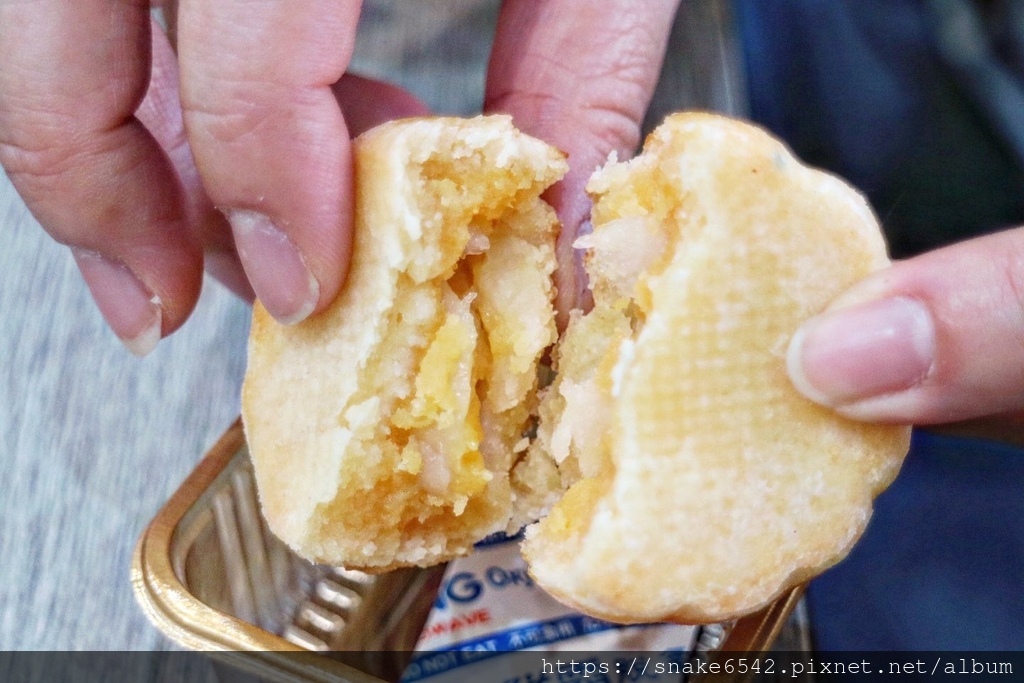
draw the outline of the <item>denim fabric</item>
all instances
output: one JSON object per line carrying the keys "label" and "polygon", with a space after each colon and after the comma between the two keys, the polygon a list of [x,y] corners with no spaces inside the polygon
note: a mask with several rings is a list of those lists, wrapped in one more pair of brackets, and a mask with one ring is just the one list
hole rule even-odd
{"label": "denim fabric", "polygon": [[947,437],[917,431],[903,469],[892,486],[877,499],[875,513],[863,538],[847,559],[811,583],[809,605],[818,650],[924,650],[1024,650],[1024,451],[995,442]]}
{"label": "denim fabric", "polygon": [[[952,19],[935,10],[941,3],[911,0],[736,0],[736,15],[745,55],[752,117],[785,139],[803,159],[846,177],[868,195],[884,224],[894,256],[903,257],[966,237],[1024,222],[1024,182],[1019,151],[1013,148],[1007,130],[1024,136],[1024,107],[1001,118],[992,115],[1005,91],[1024,99],[1013,50],[999,51],[1001,44],[1016,44],[987,29],[1009,24],[993,19],[990,25],[971,2],[954,2],[979,28],[947,36]],[[982,73],[995,71],[1005,77],[979,86],[979,75],[958,68],[948,48],[951,43],[962,54],[982,55]]]}

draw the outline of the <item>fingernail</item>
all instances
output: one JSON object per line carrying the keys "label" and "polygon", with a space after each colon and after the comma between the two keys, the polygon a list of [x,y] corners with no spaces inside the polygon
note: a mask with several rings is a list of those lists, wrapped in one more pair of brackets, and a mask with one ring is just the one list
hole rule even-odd
{"label": "fingernail", "polygon": [[838,407],[866,399],[912,388],[926,377],[933,364],[935,348],[934,324],[928,311],[921,303],[908,298],[897,297],[878,300],[828,312],[811,319],[798,329],[790,343],[787,356],[787,367],[794,386],[807,397],[821,404]]}
{"label": "fingernail", "polygon": [[72,253],[92,295],[104,318],[123,344],[130,352],[139,357],[145,356],[153,350],[161,338],[162,312],[160,300],[149,291],[127,266],[107,258],[96,252],[73,248]]}
{"label": "fingernail", "polygon": [[288,237],[266,216],[258,212],[247,210],[226,210],[225,213],[232,227],[237,251],[256,296],[271,315],[283,324],[294,324],[307,318],[315,308],[319,297],[319,284],[308,268],[302,256]]}

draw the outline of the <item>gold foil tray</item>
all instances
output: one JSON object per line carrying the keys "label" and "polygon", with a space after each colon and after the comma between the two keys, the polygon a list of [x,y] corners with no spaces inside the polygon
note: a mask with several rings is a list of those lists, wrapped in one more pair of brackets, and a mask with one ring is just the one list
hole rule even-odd
{"label": "gold foil tray", "polygon": [[[348,681],[363,683],[396,680],[406,664],[434,599],[444,568],[403,570],[377,575],[311,564],[293,553],[269,531],[260,513],[252,470],[240,420],[223,435],[148,526],[135,547],[131,575],[134,592],[144,612],[163,633],[185,648],[222,652],[221,658],[275,681]],[[796,590],[761,612],[730,625],[708,629],[700,649],[763,651],[770,647],[800,597]]]}

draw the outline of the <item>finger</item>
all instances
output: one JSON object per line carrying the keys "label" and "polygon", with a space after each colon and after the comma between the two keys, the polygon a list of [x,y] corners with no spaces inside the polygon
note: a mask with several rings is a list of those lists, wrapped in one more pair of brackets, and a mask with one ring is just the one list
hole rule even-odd
{"label": "finger", "polygon": [[150,25],[148,2],[104,0],[35,0],[31,2],[0,2],[0,162],[40,223],[58,241],[71,245],[77,262],[101,312],[116,334],[136,353],[147,353],[161,336],[170,333],[186,319],[196,301],[201,283],[201,252],[189,232],[181,191],[171,164],[155,140],[132,114],[144,95],[149,75]]}
{"label": "finger", "polygon": [[206,194],[198,174],[184,130],[178,86],[179,76],[177,62],[167,36],[154,22],[152,34],[152,66],[150,82],[144,98],[135,115],[155,138],[172,162],[184,193],[185,206],[190,227],[204,251],[204,264],[207,271],[242,299],[252,302],[254,295],[237,255],[231,230],[224,215],[216,210]]}
{"label": "finger", "polygon": [[485,109],[511,113],[519,128],[567,152],[571,171],[547,195],[559,214],[563,226],[558,243],[558,305],[563,316],[581,301],[585,285],[572,244],[590,212],[590,203],[583,190],[590,175],[613,152],[624,158],[632,155],[639,143],[640,127],[658,78],[678,0],[645,0],[639,3],[628,0],[552,0],[540,4],[531,0],[506,0],[502,6],[488,74]]}
{"label": "finger", "polygon": [[[223,214],[215,210],[206,194],[196,169],[183,127],[179,95],[177,62],[166,35],[156,29],[153,34],[153,67],[149,90],[137,114],[171,158],[183,186],[192,223],[204,248],[206,270],[244,300],[252,301],[255,296],[238,258],[230,228]],[[346,73],[332,88],[344,115],[352,137],[386,121],[429,114],[429,109],[417,98],[403,89],[387,83]]]}
{"label": "finger", "polygon": [[342,110],[350,134],[353,138],[375,126],[396,119],[427,115],[431,112],[426,105],[412,94],[399,87],[387,83],[347,73],[333,88],[335,95]]}
{"label": "finger", "polygon": [[177,44],[177,28],[178,6],[178,0],[151,0],[151,5],[155,8],[159,9],[165,25],[165,34],[172,49],[175,49]]}
{"label": "finger", "polygon": [[856,419],[919,424],[939,423],[1024,410],[1024,227],[976,239],[901,262],[863,281],[838,299],[827,312],[803,325],[792,339],[788,356],[790,375],[796,387],[812,399]]}
{"label": "finger", "polygon": [[178,50],[182,70],[181,89],[185,126],[197,166],[211,200],[228,217],[245,271],[259,299],[273,316],[284,323],[299,322],[334,299],[343,281],[350,254],[352,214],[352,167],[349,134],[330,87],[341,77],[350,58],[360,4],[354,0],[267,0],[263,2],[184,0],[179,5]]}

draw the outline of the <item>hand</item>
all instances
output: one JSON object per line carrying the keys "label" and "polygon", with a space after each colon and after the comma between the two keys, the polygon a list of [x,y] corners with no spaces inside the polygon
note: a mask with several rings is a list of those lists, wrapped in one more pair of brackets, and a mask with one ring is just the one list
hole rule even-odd
{"label": "hand", "polygon": [[[149,2],[141,0],[0,0],[0,162],[40,223],[57,241],[68,244],[105,319],[130,349],[142,355],[186,320],[199,295],[204,257],[207,269],[250,300],[254,290],[277,319],[294,322],[329,304],[341,286],[348,261],[352,204],[349,136],[384,119],[427,112],[412,96],[388,85],[342,75],[353,45],[359,3],[316,0],[260,2],[184,0],[177,25],[181,53],[176,57],[164,33],[150,22]],[[346,123],[336,97],[352,102]]]}
{"label": "hand", "polygon": [[597,3],[590,0],[505,0],[502,5],[488,73],[485,110],[510,112],[519,128],[567,152],[570,166],[569,174],[546,195],[558,212],[562,227],[558,242],[557,306],[562,326],[572,308],[587,302],[580,254],[571,245],[589,217],[590,203],[583,189],[589,177],[615,151],[621,160],[632,156],[639,142],[641,125],[658,78],[679,0],[603,0]]}
{"label": "hand", "polygon": [[858,284],[837,299],[825,313],[807,322],[794,336],[789,349],[789,371],[795,386],[810,398],[858,420],[923,424],[947,423],[994,415],[1019,424],[1024,412],[1024,228],[1017,228],[954,245],[898,263]]}
{"label": "hand", "polygon": [[[55,239],[69,245],[104,318],[127,346],[141,356],[186,320],[198,297],[203,266],[243,297],[258,296],[272,315],[283,322],[297,322],[330,304],[343,282],[349,258],[352,217],[351,135],[389,118],[427,113],[422,103],[396,87],[344,75],[351,54],[360,5],[356,0],[271,0],[266,2],[181,0],[179,12],[170,12],[177,37],[177,57],[163,32],[150,23],[148,2],[141,0],[0,0],[0,162],[38,220]],[[628,157],[639,140],[640,124],[654,88],[678,1],[507,0],[502,7],[488,78],[486,110],[512,113],[519,127],[567,151],[572,171],[549,195],[565,225],[560,242],[560,309],[567,312],[582,291],[571,244],[590,207],[582,189],[588,175],[613,151]]]}

